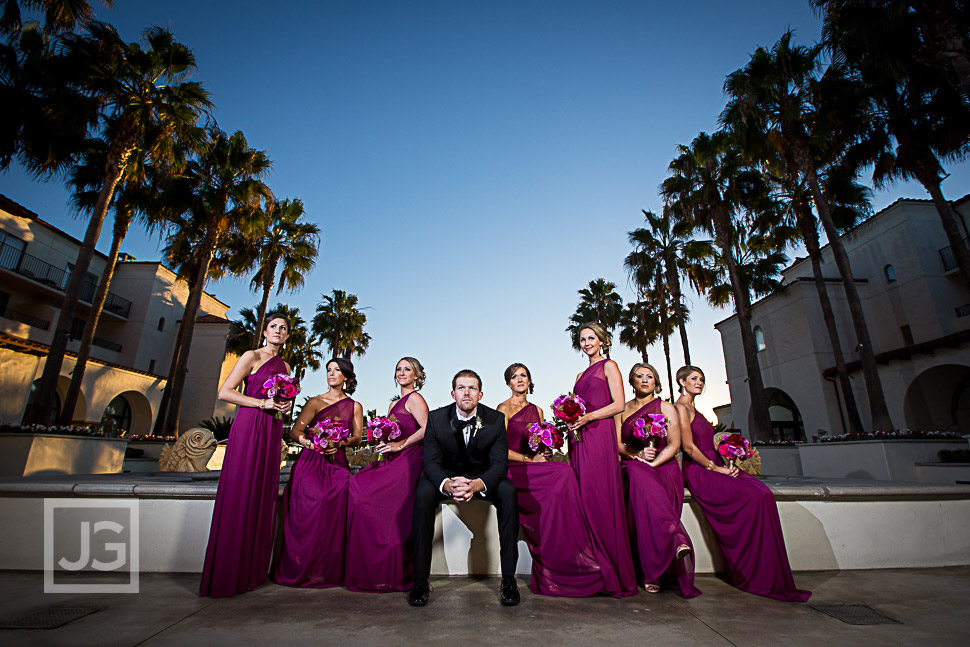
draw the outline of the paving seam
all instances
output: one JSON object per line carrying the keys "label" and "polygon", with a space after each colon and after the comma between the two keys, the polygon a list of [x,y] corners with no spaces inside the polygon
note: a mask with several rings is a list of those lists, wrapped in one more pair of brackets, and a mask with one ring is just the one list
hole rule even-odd
{"label": "paving seam", "polygon": [[168,630],[189,619],[200,612],[215,604],[216,600],[212,600],[205,606],[200,608],[188,615],[180,619],[138,642],[133,644],[132,647],[137,647],[144,644]]}
{"label": "paving seam", "polygon": [[692,611],[689,604],[684,604],[683,606],[686,611],[700,623],[707,627],[733,647],[739,647],[738,645],[725,636],[719,631],[717,629],[710,625]]}

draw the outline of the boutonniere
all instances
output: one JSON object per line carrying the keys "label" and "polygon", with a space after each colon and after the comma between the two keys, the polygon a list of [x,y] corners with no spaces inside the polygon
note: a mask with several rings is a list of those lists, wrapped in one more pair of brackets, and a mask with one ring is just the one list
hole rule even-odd
{"label": "boutonniere", "polygon": [[476,416],[474,423],[471,430],[469,439],[474,438],[476,433],[483,428],[484,424],[480,416]]}

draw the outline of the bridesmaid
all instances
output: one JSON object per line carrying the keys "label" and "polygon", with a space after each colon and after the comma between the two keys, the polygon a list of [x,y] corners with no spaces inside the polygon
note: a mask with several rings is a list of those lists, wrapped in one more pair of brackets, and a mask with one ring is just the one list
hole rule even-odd
{"label": "bridesmaid", "polygon": [[[289,373],[289,368],[278,355],[289,334],[289,323],[286,317],[274,312],[265,318],[267,323],[263,332],[264,344],[260,349],[244,352],[219,390],[219,399],[240,406],[229,433],[224,463],[220,475],[200,588],[200,595],[216,597],[230,596],[256,588],[267,579],[273,545],[279,484],[282,420],[274,420],[274,412],[288,412],[292,403],[262,397],[262,384],[277,373]],[[236,391],[241,382],[245,384],[244,393]]]}
{"label": "bridesmaid", "polygon": [[[681,444],[678,414],[674,406],[656,397],[662,387],[655,368],[647,363],[637,363],[632,368],[627,379],[634,390],[634,398],[627,402],[618,420],[617,430],[622,472],[627,505],[627,514],[638,581],[644,582],[647,593],[660,593],[660,577],[669,572],[685,598],[695,597],[701,593],[693,584],[692,544],[681,520],[684,491],[683,478],[676,459]],[[646,445],[633,434],[638,419],[643,419],[649,427],[648,414],[663,414],[667,422],[667,437],[657,439],[655,449]]]}
{"label": "bridesmaid", "polygon": [[369,592],[409,591],[414,584],[411,532],[415,489],[423,469],[423,439],[428,416],[428,404],[418,392],[427,378],[421,363],[413,357],[405,357],[398,362],[395,371],[395,379],[400,388],[400,397],[389,407],[388,415],[396,418],[402,434],[396,440],[379,444],[376,449],[384,458],[366,466],[350,479],[345,587],[352,591]]}
{"label": "bridesmaid", "polygon": [[785,601],[806,601],[812,593],[796,588],[790,567],[774,496],[769,488],[753,476],[739,472],[736,467],[724,467],[714,449],[714,428],[694,407],[695,398],[703,392],[705,378],[701,369],[689,365],[678,369],[676,377],[682,394],[676,404],[681,423],[685,482],[713,530],[726,562],[730,582],[739,589],[754,594]]}
{"label": "bridesmaid", "polygon": [[513,395],[496,409],[505,415],[509,442],[508,461],[508,474],[517,491],[520,524],[532,557],[532,575],[529,588],[533,593],[551,596],[580,597],[590,596],[604,591],[603,578],[593,553],[592,540],[579,504],[579,490],[572,470],[566,464],[549,461],[551,450],[533,452],[528,443],[530,424],[543,421],[543,413],[537,406],[528,402],[527,395],[535,390],[529,370],[524,364],[514,363],[505,370],[504,378]]}
{"label": "bridesmaid", "polygon": [[600,323],[586,323],[579,332],[580,349],[589,357],[589,367],[577,377],[574,392],[585,401],[587,412],[570,426],[572,433],[569,448],[570,463],[575,471],[580,490],[581,504],[593,536],[595,557],[603,574],[606,592],[617,597],[629,597],[638,592],[630,548],[621,481],[614,417],[624,410],[622,379],[617,363],[604,357],[611,344],[610,335]]}
{"label": "bridesmaid", "polygon": [[[357,382],[352,363],[347,358],[333,358],[326,365],[329,389],[325,394],[308,399],[291,431],[291,437],[304,447],[295,464],[283,496],[283,545],[275,576],[276,582],[287,586],[318,588],[336,587],[343,584],[344,571],[348,490],[350,478],[349,465],[344,448],[358,445],[361,441],[363,412],[361,405],[348,396],[354,392]],[[350,437],[323,451],[315,450],[306,432],[307,428],[324,419],[331,419],[350,431]]]}

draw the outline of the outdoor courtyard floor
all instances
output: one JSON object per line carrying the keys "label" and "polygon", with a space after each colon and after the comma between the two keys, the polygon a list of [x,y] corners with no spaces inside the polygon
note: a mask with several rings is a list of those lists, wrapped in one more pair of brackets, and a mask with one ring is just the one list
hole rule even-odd
{"label": "outdoor courtyard floor", "polygon": [[[157,646],[254,647],[258,645],[445,645],[678,645],[683,647],[781,645],[836,647],[840,645],[890,646],[917,645],[922,647],[970,644],[970,567],[952,568],[796,573],[796,584],[815,593],[808,603],[784,603],[742,593],[713,576],[698,576],[696,584],[705,594],[688,602],[671,591],[619,600],[606,597],[586,599],[549,598],[530,594],[525,577],[519,577],[523,603],[509,609],[498,605],[498,578],[434,577],[430,605],[416,610],[407,606],[404,594],[355,594],[342,589],[296,590],[269,583],[250,593],[226,599],[199,598],[196,594],[199,578],[197,574],[142,574],[138,594],[44,594],[42,572],[0,572],[0,620],[8,621],[49,607],[101,607],[101,610],[56,629],[0,629],[0,645],[32,646]],[[865,605],[899,623],[861,626],[850,625],[814,609],[815,605]],[[91,583],[108,581],[94,574],[76,574],[70,582]]]}

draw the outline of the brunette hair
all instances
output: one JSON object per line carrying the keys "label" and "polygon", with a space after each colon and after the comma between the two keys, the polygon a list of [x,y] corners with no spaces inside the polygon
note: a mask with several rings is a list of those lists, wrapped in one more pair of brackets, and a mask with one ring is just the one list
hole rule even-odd
{"label": "brunette hair", "polygon": [[576,339],[579,340],[582,330],[589,329],[594,332],[597,338],[601,341],[603,354],[608,355],[612,344],[612,336],[604,326],[597,322],[586,322],[581,325],[578,330]]}
{"label": "brunette hair", "polygon": [[426,380],[426,373],[421,363],[414,357],[405,356],[401,358],[395,366],[395,378],[396,376],[396,367],[402,361],[407,361],[410,365],[415,375],[414,389],[417,391],[421,389]]}
{"label": "brunette hair", "polygon": [[474,371],[470,369],[464,369],[456,373],[452,380],[452,390],[454,391],[456,388],[457,379],[461,377],[470,378],[475,378],[478,383],[478,387],[481,392],[482,388],[482,381],[479,375]]}
{"label": "brunette hair", "polygon": [[519,363],[513,363],[505,370],[504,375],[505,382],[508,386],[516,369],[520,368],[524,369],[530,382],[528,391],[530,394],[534,393],[534,384],[532,380],[531,373],[526,365]]}
{"label": "brunette hair", "polygon": [[326,367],[331,363],[335,363],[345,377],[346,381],[344,385],[344,392],[348,395],[353,394],[357,385],[357,380],[352,362],[348,359],[340,357],[335,357],[327,362]]}
{"label": "brunette hair", "polygon": [[660,381],[659,375],[655,367],[648,363],[643,362],[634,364],[630,371],[628,378],[630,385],[635,387],[634,381],[636,373],[642,368],[649,370],[652,374],[655,381],[654,394],[658,394],[662,392],[662,385]]}
{"label": "brunette hair", "polygon": [[678,386],[678,391],[683,394],[683,386],[680,384],[681,380],[685,380],[692,372],[697,372],[706,380],[704,373],[699,367],[692,365],[685,365],[676,371],[676,379]]}
{"label": "brunette hair", "polygon": [[273,312],[266,315],[263,324],[263,330],[258,333],[262,336],[270,324],[277,319],[283,320],[286,323],[288,335],[291,332],[292,324],[287,316],[280,312]]}

